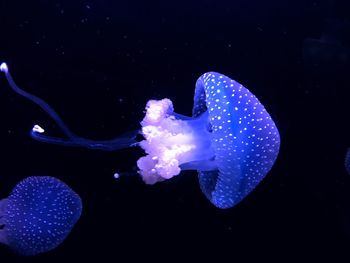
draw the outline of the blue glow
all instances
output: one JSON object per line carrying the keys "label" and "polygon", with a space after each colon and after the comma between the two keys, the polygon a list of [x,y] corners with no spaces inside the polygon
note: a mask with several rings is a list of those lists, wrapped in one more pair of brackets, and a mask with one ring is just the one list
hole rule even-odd
{"label": "blue glow", "polygon": [[46,136],[43,129],[38,125],[34,125],[34,126],[31,132],[31,136],[33,139],[47,143],[57,144],[69,146],[77,146],[108,151],[112,151],[123,148],[131,147],[136,143],[135,139],[138,131],[129,132],[123,137],[118,137],[118,138],[106,141],[105,140],[101,141],[90,140],[76,135],[68,128],[60,117],[50,105],[40,98],[23,90],[17,86],[12,77],[9,71],[6,63],[2,63],[0,67],[0,71],[4,72],[7,80],[11,88],[18,94],[24,97],[38,105],[41,108],[52,118],[61,130],[66,137],[67,138],[61,138]]}
{"label": "blue glow", "polygon": [[[229,208],[234,206],[252,191],[271,169],[278,156],[280,144],[280,138],[278,130],[273,120],[259,100],[247,89],[237,82],[220,73],[212,72],[205,73],[197,80],[194,98],[193,117],[188,117],[174,112],[173,104],[169,99],[151,100],[147,103],[145,117],[141,122],[141,129],[109,141],[95,141],[82,138],[72,133],[52,108],[41,99],[18,88],[7,69],[5,74],[10,85],[14,91],[34,102],[47,112],[56,122],[67,138],[58,138],[45,135],[45,130],[36,124],[32,131],[32,138],[43,142],[105,150],[116,150],[133,146],[140,146],[148,154],[137,161],[140,174],[145,183],[152,184],[166,180],[178,175],[183,170],[197,170],[201,189],[205,196],[218,208]],[[146,139],[138,143],[135,139],[139,132]]]}
{"label": "blue glow", "polygon": [[56,178],[45,176],[33,176],[25,179],[17,184],[8,198],[0,201],[0,225],[5,226],[0,231],[0,242],[6,244],[17,253],[28,256],[50,251],[62,243],[80,217],[82,209],[82,205],[80,197],[68,186]]}
{"label": "blue glow", "polygon": [[270,116],[258,99],[247,89],[237,82],[219,73],[211,72],[203,75],[197,80],[194,100],[193,115],[195,117],[208,110],[209,114],[209,120],[212,130],[213,146],[215,150],[215,159],[218,169],[213,171],[199,171],[199,180],[201,188],[206,197],[216,206],[222,208],[232,207],[249,194],[271,169],[279,153],[280,139],[278,129]]}

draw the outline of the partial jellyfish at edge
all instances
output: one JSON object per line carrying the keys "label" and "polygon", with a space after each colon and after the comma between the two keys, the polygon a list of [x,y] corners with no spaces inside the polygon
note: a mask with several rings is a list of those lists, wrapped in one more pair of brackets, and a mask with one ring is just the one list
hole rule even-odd
{"label": "partial jellyfish at edge", "polygon": [[[74,134],[64,123],[57,113],[45,102],[41,99],[20,89],[13,80],[5,63],[0,66],[1,71],[5,73],[7,80],[14,91],[39,105],[59,126],[66,138],[51,137],[46,135],[44,129],[36,124],[31,132],[32,138],[42,142],[104,150],[116,150],[131,147],[139,146],[148,154],[137,161],[139,173],[146,184],[152,184],[172,178],[184,170],[197,170],[198,174],[200,187],[205,196],[218,208],[229,208],[234,206],[238,203],[252,191],[271,169],[278,156],[280,144],[280,138],[278,130],[273,120],[259,100],[247,89],[237,82],[224,75],[214,72],[208,72],[199,77],[196,84],[192,117],[183,116],[174,112],[173,104],[169,99],[149,100],[146,106],[146,114],[141,123],[141,129],[109,141],[96,141],[83,138]],[[136,137],[139,132],[145,137],[141,142],[136,141]]]}
{"label": "partial jellyfish at edge", "polygon": [[68,235],[80,217],[82,210],[82,203],[80,197],[71,188],[61,181],[53,177],[45,176],[32,176],[26,178],[17,184],[7,198],[0,200],[0,242],[8,246],[16,253],[27,256],[31,256],[50,251],[60,245]]}
{"label": "partial jellyfish at edge", "polygon": [[348,173],[350,174],[350,148],[348,148],[345,158],[345,167]]}

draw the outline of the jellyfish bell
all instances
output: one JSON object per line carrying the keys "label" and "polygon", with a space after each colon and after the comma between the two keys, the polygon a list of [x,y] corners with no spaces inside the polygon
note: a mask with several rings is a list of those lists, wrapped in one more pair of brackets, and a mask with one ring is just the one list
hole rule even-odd
{"label": "jellyfish bell", "polygon": [[156,182],[165,180],[179,174],[181,170],[197,170],[201,189],[204,194],[217,208],[228,208],[234,206],[253,190],[271,169],[279,153],[280,139],[277,127],[264,107],[250,91],[237,82],[219,73],[211,72],[204,74],[197,80],[194,99],[193,117],[184,117],[173,112],[173,106],[170,100],[166,99],[159,101],[148,101],[146,115],[141,124],[145,140],[139,144],[148,154],[137,161],[141,175],[146,183],[152,184]]}
{"label": "jellyfish bell", "polygon": [[62,243],[71,231],[73,227],[80,217],[82,209],[82,205],[80,197],[67,185],[54,177],[44,176],[30,176],[18,183],[7,198],[0,201],[0,238],[0,242],[10,247],[12,250],[21,255],[30,256],[50,251]]}
{"label": "jellyfish bell", "polygon": [[[35,139],[43,142],[105,150],[116,150],[129,147],[139,146],[147,153],[137,161],[140,174],[145,183],[152,184],[172,178],[184,170],[197,170],[201,189],[205,196],[218,208],[229,208],[235,205],[251,192],[270,170],[277,158],[280,144],[280,138],[278,130],[274,122],[260,101],[247,89],[237,82],[224,75],[214,72],[208,72],[199,77],[196,84],[192,117],[185,116],[174,112],[174,105],[169,99],[157,100],[151,100],[147,103],[145,116],[141,123],[141,129],[108,141],[96,141],[83,138],[72,133],[58,115],[49,105],[39,98],[20,89],[14,82],[7,67],[1,67],[13,90],[37,104],[49,114],[56,122],[67,138],[59,138],[47,136],[44,129],[37,125],[33,128],[31,135]],[[136,136],[140,132],[145,140],[136,141]]]}
{"label": "jellyfish bell", "polygon": [[129,147],[136,146],[136,138],[138,131],[129,132],[117,138],[110,140],[106,141],[90,140],[79,136],[74,133],[68,128],[60,117],[53,108],[40,98],[23,90],[17,86],[12,77],[9,71],[9,69],[6,63],[2,63],[0,66],[0,71],[4,73],[9,84],[12,89],[18,94],[24,97],[38,105],[41,108],[53,119],[60,129],[65,136],[65,138],[61,138],[49,136],[47,136],[44,129],[40,125],[36,124],[33,127],[30,134],[33,139],[43,142],[68,146],[78,146],[92,149],[96,149],[108,151],[112,151],[120,149]]}

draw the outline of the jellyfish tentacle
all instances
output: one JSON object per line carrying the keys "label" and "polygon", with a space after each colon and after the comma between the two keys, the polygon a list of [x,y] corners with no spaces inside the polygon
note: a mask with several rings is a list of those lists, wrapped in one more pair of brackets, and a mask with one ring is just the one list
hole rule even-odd
{"label": "jellyfish tentacle", "polygon": [[168,99],[156,101],[150,100],[147,104],[145,117],[141,123],[145,140],[140,142],[140,146],[144,149],[147,155],[139,159],[137,163],[143,180],[148,184],[152,184],[169,179],[179,174],[183,170],[198,170],[200,187],[204,194],[216,207],[224,209],[233,207],[250,193],[266,175],[272,167],[277,157],[279,151],[280,139],[277,127],[259,100],[247,89],[237,82],[219,73],[209,72],[202,75],[197,81],[194,99],[193,117],[188,117],[175,113],[172,102]]}
{"label": "jellyfish tentacle", "polygon": [[[146,115],[141,123],[142,127],[142,133],[145,139],[139,143],[140,147],[144,149],[147,155],[139,159],[137,163],[141,176],[145,183],[152,184],[169,179],[180,174],[181,170],[187,170],[191,169],[201,170],[216,169],[216,165],[214,161],[214,153],[211,146],[210,132],[207,127],[208,119],[208,114],[205,112],[196,118],[185,117],[174,113],[172,103],[169,99],[163,99],[158,101],[152,100],[148,101],[146,108]],[[180,120],[176,116],[181,118]]]}
{"label": "jellyfish tentacle", "polygon": [[30,93],[23,90],[19,87],[17,85],[13,79],[11,74],[6,63],[2,63],[0,66],[0,70],[5,73],[5,76],[7,80],[9,85],[12,89],[13,91],[22,96],[26,98],[34,103],[44,110],[55,122],[62,131],[68,138],[73,139],[77,137],[66,125],[59,115],[55,112],[55,110],[42,99]]}
{"label": "jellyfish tentacle", "polygon": [[[109,151],[135,146],[139,146],[144,149],[147,155],[140,158],[137,162],[139,172],[146,184],[152,184],[169,179],[179,174],[183,170],[197,170],[201,190],[211,203],[220,208],[229,208],[234,206],[249,194],[270,171],[278,156],[280,144],[280,136],[274,121],[255,95],[239,83],[222,74],[214,72],[208,72],[199,77],[196,84],[192,117],[188,117],[174,112],[173,103],[168,99],[156,101],[151,99],[146,106],[146,115],[141,122],[141,129],[111,140],[95,141],[80,137],[71,132],[54,110],[43,100],[18,88],[8,71],[7,65],[3,62],[0,66],[0,71],[4,72],[10,85],[14,91],[37,104],[54,119],[67,138],[48,137],[40,126],[34,126],[31,137],[39,141],[69,146],[76,146]],[[137,142],[135,137],[139,132],[144,136],[145,140]],[[116,173],[114,178],[119,178],[120,174]],[[345,160],[349,160],[348,154]]]}
{"label": "jellyfish tentacle", "polygon": [[44,134],[45,131],[40,126],[36,125],[32,129],[30,134],[33,139],[43,142],[48,143],[61,145],[68,146],[76,146],[100,150],[110,151],[136,146],[137,144],[136,137],[140,130],[136,130],[129,133],[110,140],[92,140],[81,137],[72,132],[53,108],[42,99],[34,95],[19,88],[13,79],[9,71],[8,67],[6,63],[2,63],[0,66],[0,71],[4,72],[9,85],[13,91],[31,101],[37,105],[47,113],[55,122],[67,138],[60,138],[56,137],[48,136]]}
{"label": "jellyfish tentacle", "polygon": [[117,137],[117,138],[109,140],[91,140],[80,137],[76,137],[75,139],[70,139],[54,137],[43,134],[45,133],[40,133],[32,130],[30,134],[33,139],[41,142],[59,145],[74,147],[82,147],[95,150],[112,151],[137,146],[138,142],[136,141],[136,137],[139,133],[139,130],[135,130],[126,134]]}
{"label": "jellyfish tentacle", "polygon": [[195,118],[184,115],[174,112],[172,113],[173,115],[176,119],[187,120],[192,120]]}
{"label": "jellyfish tentacle", "polygon": [[204,172],[205,171],[210,171],[217,170],[218,168],[215,160],[198,160],[200,161],[195,160],[197,161],[192,161],[184,163],[179,166],[181,169],[181,171],[188,170],[196,170]]}

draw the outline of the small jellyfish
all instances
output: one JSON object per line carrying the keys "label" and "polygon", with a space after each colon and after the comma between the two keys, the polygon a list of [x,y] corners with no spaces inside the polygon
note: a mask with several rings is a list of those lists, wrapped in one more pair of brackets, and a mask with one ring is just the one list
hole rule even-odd
{"label": "small jellyfish", "polygon": [[0,201],[0,243],[6,244],[17,253],[26,256],[30,256],[49,251],[61,244],[68,235],[80,217],[82,209],[82,205],[80,197],[67,185],[54,177],[44,176],[33,176],[28,177],[17,184],[7,198]]}
{"label": "small jellyfish", "polygon": [[348,148],[345,158],[345,167],[348,173],[350,174],[350,148]]}
{"label": "small jellyfish", "polygon": [[338,69],[340,65],[341,66],[349,66],[350,52],[350,48],[348,44],[348,38],[350,27],[349,21],[337,19],[328,19],[326,18],[324,22],[325,27],[319,39],[311,38],[306,38],[303,42],[303,57],[304,63],[308,66],[316,66],[318,71],[321,69],[329,71],[334,68]]}
{"label": "small jellyfish", "polygon": [[[14,82],[5,63],[0,67],[14,91],[34,102],[47,112],[56,122],[64,134],[66,138],[59,138],[47,136],[43,128],[35,124],[30,135],[35,139],[43,142],[105,150],[115,150],[139,145],[146,152],[146,156],[140,158],[137,162],[140,174],[145,183],[152,184],[172,178],[184,170],[198,170],[200,187],[205,196],[218,208],[229,208],[234,206],[252,191],[271,169],[278,156],[280,143],[280,138],[278,130],[274,122],[260,101],[245,87],[228,77],[216,72],[208,72],[199,77],[196,84],[192,117],[188,117],[175,113],[172,102],[168,99],[147,101],[146,114],[141,123],[141,129],[109,141],[95,141],[83,138],[74,134],[64,123],[53,109],[41,99],[20,89]],[[137,142],[135,137],[139,133],[143,134],[144,140]]]}

